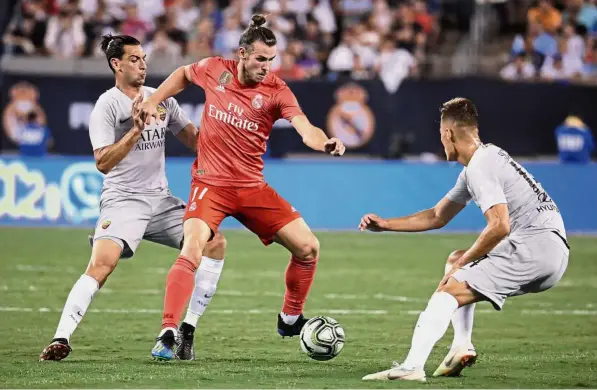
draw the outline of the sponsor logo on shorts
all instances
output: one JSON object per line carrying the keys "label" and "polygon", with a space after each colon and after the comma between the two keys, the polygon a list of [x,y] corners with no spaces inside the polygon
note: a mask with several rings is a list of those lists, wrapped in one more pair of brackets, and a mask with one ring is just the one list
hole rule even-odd
{"label": "sponsor logo on shorts", "polygon": [[297,212],[298,211],[295,207],[291,206],[291,212]]}
{"label": "sponsor logo on shorts", "polygon": [[106,229],[111,225],[111,221],[109,220],[103,221],[101,225],[102,229]]}
{"label": "sponsor logo on shorts", "polygon": [[189,208],[189,211],[193,212],[192,211],[196,210],[197,206],[195,202],[192,202]]}

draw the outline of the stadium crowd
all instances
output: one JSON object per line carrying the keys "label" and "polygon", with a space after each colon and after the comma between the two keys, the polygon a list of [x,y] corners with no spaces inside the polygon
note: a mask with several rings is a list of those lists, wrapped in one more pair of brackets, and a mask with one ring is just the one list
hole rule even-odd
{"label": "stadium crowd", "polygon": [[501,71],[502,78],[509,80],[536,80],[560,82],[594,83],[597,79],[597,8],[595,0],[568,0],[562,1],[540,0],[533,3],[528,10],[526,28],[524,32],[515,36],[511,46],[511,60]]}
{"label": "stadium crowd", "polygon": [[268,25],[277,34],[280,53],[273,66],[276,73],[287,80],[297,80],[326,75],[346,75],[356,79],[365,79],[379,76],[387,82],[397,82],[410,75],[416,75],[429,50],[437,41],[439,34],[438,18],[440,7],[438,0],[235,0],[225,1],[203,0],[22,0],[4,33],[3,40],[8,52],[17,55],[38,55],[64,58],[101,55],[98,44],[101,35],[109,33],[133,35],[142,42],[149,59],[163,57],[175,60],[185,59],[194,61],[208,56],[217,55],[232,59],[242,30],[248,25],[252,12],[268,14]]}

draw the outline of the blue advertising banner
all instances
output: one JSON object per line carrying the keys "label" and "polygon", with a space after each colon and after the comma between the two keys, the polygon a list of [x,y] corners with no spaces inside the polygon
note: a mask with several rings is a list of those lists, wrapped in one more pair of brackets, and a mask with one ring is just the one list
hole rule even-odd
{"label": "blue advertising banner", "polygon": [[[356,229],[361,216],[369,211],[385,217],[405,215],[433,206],[454,184],[461,167],[451,163],[424,164],[420,163],[342,160],[327,161],[268,161],[264,172],[267,181],[300,212],[313,229]],[[99,215],[99,201],[103,178],[91,158],[64,157],[34,158],[0,157],[0,225],[11,226],[93,226]],[[583,165],[563,165],[555,163],[525,163],[525,167],[541,182],[559,206],[569,232],[597,232],[597,164]],[[190,169],[192,158],[169,158],[166,163],[168,180],[172,193],[186,201],[190,185]],[[480,210],[472,203],[447,226],[443,231],[477,231],[483,229],[485,222]],[[229,217],[221,227],[234,228],[242,226]]]}

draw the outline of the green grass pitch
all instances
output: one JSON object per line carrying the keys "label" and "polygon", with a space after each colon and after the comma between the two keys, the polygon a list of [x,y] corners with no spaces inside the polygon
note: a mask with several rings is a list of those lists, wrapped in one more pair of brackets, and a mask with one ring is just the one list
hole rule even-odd
{"label": "green grass pitch", "polygon": [[[473,341],[479,353],[478,363],[459,378],[429,378],[429,384],[362,382],[363,375],[389,367],[392,361],[406,357],[418,311],[422,310],[442,275],[446,257],[452,250],[469,246],[476,237],[472,235],[422,234],[401,235],[349,232],[319,233],[322,255],[306,309],[306,316],[325,314],[336,318],[345,328],[347,343],[339,357],[327,362],[312,361],[300,350],[298,338],[280,338],[276,331],[276,314],[281,307],[288,254],[279,246],[264,248],[257,238],[244,231],[225,231],[229,243],[226,263],[216,296],[200,321],[196,337],[197,361],[161,363],[152,362],[150,352],[160,325],[165,275],[178,252],[144,241],[133,260],[123,260],[102,291],[97,294],[83,322],[72,338],[73,353],[63,362],[38,362],[39,353],[52,337],[69,290],[85,268],[90,254],[86,230],[1,228],[0,241],[0,388],[201,388],[393,388],[400,387],[443,388],[564,388],[597,387],[597,238],[571,237],[572,252],[569,268],[560,284],[548,292],[509,299],[502,312],[495,312],[487,302],[477,305]],[[434,350],[425,369],[429,376],[442,360],[452,339],[451,328]]]}

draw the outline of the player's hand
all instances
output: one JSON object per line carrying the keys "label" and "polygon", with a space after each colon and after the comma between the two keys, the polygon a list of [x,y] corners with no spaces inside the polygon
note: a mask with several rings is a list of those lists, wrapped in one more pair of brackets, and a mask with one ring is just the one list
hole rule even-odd
{"label": "player's hand", "polygon": [[157,104],[155,104],[149,100],[145,100],[139,104],[139,109],[142,119],[144,119],[144,124],[147,125],[151,124],[152,120],[158,120]]}
{"label": "player's hand", "polygon": [[333,137],[335,138],[330,138],[324,145],[324,149],[326,153],[336,156],[342,156],[344,153],[346,148],[345,147],[343,143],[340,139]]}
{"label": "player's hand", "polygon": [[361,219],[359,226],[359,230],[362,231],[368,230],[372,231],[377,232],[385,231],[389,229],[389,223],[384,219],[374,214],[369,213],[363,216]]}
{"label": "player's hand", "polygon": [[142,113],[140,109],[140,106],[143,100],[142,94],[139,94],[133,101],[132,113],[131,113],[133,120],[134,125],[133,126],[133,131],[141,133],[145,127],[145,122],[143,119]]}
{"label": "player's hand", "polygon": [[460,265],[458,265],[454,264],[449,272],[445,274],[441,281],[440,282],[437,289],[441,288],[444,285],[448,283],[448,281],[453,274],[461,268]]}

